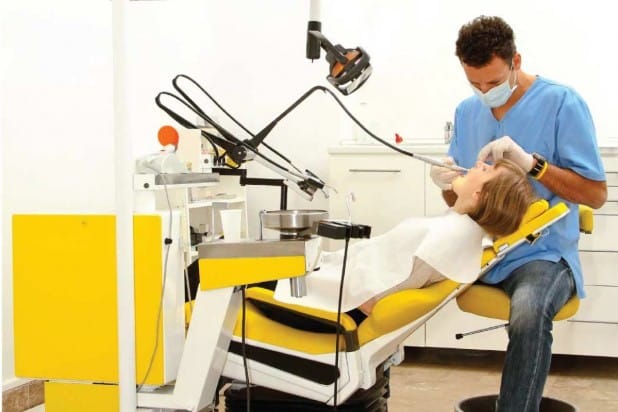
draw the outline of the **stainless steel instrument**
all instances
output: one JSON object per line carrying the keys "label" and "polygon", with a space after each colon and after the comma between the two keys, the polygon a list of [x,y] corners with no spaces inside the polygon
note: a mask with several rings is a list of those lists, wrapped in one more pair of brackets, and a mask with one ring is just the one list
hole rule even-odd
{"label": "stainless steel instrument", "polygon": [[275,230],[279,231],[284,237],[288,238],[292,236],[296,238],[314,235],[317,233],[317,228],[319,221],[324,220],[328,218],[328,212],[324,210],[276,210],[274,211],[264,211],[260,212],[260,220],[263,228]]}

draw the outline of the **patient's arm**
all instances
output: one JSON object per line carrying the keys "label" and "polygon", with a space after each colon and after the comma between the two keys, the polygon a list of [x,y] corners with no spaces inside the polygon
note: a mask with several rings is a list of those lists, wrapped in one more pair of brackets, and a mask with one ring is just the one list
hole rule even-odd
{"label": "patient's arm", "polygon": [[421,259],[415,256],[412,270],[410,276],[405,280],[399,284],[377,295],[360,305],[358,309],[368,315],[372,312],[374,307],[379,300],[386,296],[405,289],[419,289],[430,285],[446,278],[438,272],[438,271]]}

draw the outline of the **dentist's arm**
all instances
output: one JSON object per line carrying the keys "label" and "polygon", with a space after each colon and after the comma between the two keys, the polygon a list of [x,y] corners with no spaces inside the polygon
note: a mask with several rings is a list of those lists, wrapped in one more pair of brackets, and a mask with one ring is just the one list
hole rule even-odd
{"label": "dentist's arm", "polygon": [[[596,209],[600,208],[607,199],[607,186],[605,181],[595,181],[586,178],[569,169],[565,169],[549,163],[547,169],[538,180],[544,186],[558,196],[568,201],[589,206]],[[532,155],[526,152],[508,136],[504,136],[487,144],[479,151],[478,160],[482,161],[491,160],[495,161],[504,158],[510,159],[529,173],[536,164],[536,161]]]}
{"label": "dentist's arm", "polygon": [[547,170],[538,181],[559,197],[578,204],[583,204],[596,209],[601,208],[607,199],[607,186],[605,181],[594,181],[581,176],[570,169],[564,169],[549,163]]}

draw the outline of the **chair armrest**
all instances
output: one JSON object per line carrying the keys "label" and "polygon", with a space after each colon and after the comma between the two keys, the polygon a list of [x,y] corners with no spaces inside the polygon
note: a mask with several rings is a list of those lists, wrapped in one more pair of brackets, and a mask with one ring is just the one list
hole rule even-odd
{"label": "chair armrest", "polygon": [[579,220],[580,232],[587,234],[592,234],[594,227],[594,221],[593,210],[591,207],[584,205],[579,205]]}

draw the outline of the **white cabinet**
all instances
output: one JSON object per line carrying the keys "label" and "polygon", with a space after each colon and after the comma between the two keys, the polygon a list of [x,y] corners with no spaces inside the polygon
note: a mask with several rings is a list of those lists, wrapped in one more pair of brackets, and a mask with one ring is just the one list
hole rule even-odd
{"label": "white cabinet", "polygon": [[594,211],[594,232],[589,235],[582,235],[579,246],[587,297],[581,300],[580,308],[574,317],[566,321],[554,323],[554,353],[575,354],[618,357],[618,312],[615,307],[618,300],[618,234],[618,150],[607,149],[601,152],[605,167],[608,187],[608,200],[602,208]]}
{"label": "white cabinet", "polygon": [[[372,236],[383,233],[407,216],[428,216],[442,213],[446,208],[439,189],[431,181],[429,174],[430,166],[384,147],[330,147],[330,181],[339,192],[329,199],[330,218],[348,218],[345,197],[353,191],[357,201],[351,204],[353,222],[372,225]],[[554,323],[554,353],[618,357],[618,317],[615,304],[618,299],[618,231],[618,149],[605,147],[601,151],[607,174],[609,201],[600,209],[595,211],[595,227],[592,235],[581,235],[580,248],[587,298],[582,299],[579,311],[572,319]],[[460,340],[455,339],[455,333],[462,333],[501,324],[499,320],[484,318],[461,311],[453,300],[442,309],[406,341],[406,345],[437,347],[495,350],[505,350],[508,340],[504,328],[468,336]],[[411,147],[409,151],[440,159],[444,157],[448,147],[440,145]]]}
{"label": "white cabinet", "polygon": [[330,168],[329,183],[338,191],[330,196],[329,203],[329,215],[331,219],[349,219],[349,214],[346,199],[352,192],[354,196],[354,201],[349,203],[352,220],[359,223],[372,225],[372,235],[382,234],[400,222],[402,216],[416,216],[424,214],[424,164],[398,154],[382,154],[378,156],[371,154],[338,154],[330,156]]}
{"label": "white cabinet", "polygon": [[[350,203],[352,221],[372,225],[372,236],[383,233],[399,223],[403,218],[411,216],[423,216],[445,210],[446,206],[441,197],[441,192],[428,178],[429,168],[427,164],[384,147],[378,146],[334,147],[329,149],[329,183],[338,191],[329,198],[329,216],[333,219],[348,219],[348,209],[346,205],[346,197],[353,193],[356,200]],[[438,158],[443,158],[447,146],[439,145],[423,146],[423,153]]]}

